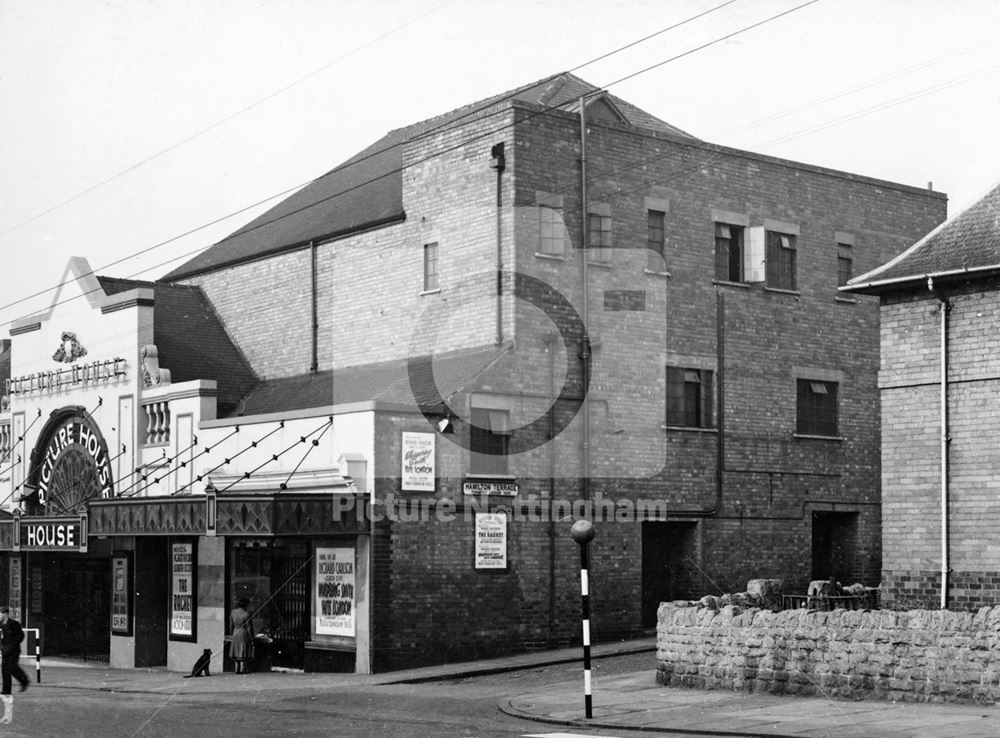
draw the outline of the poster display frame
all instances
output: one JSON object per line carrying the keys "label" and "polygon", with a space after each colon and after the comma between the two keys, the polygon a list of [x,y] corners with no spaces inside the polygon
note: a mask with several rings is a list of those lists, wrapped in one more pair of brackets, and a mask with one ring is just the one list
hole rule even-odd
{"label": "poster display frame", "polygon": [[[126,550],[117,550],[112,553],[111,619],[111,635],[130,637],[134,635],[134,606],[133,602],[134,590],[134,552]],[[124,567],[124,583],[125,593],[124,598],[121,602],[125,609],[125,627],[116,627],[115,611],[117,596],[117,589],[119,582],[119,566]]]}
{"label": "poster display frame", "polygon": [[[168,635],[170,641],[190,642],[197,642],[198,636],[198,622],[197,618],[198,604],[198,585],[197,570],[198,552],[197,539],[187,538],[169,538],[169,564],[170,598],[167,609],[168,625]],[[175,596],[189,594],[191,598],[190,616],[191,620],[190,633],[175,631]],[[177,546],[189,546],[191,568],[186,577],[182,576],[178,577],[179,572],[175,572],[175,554]],[[176,592],[177,583],[187,579],[189,592]]]}

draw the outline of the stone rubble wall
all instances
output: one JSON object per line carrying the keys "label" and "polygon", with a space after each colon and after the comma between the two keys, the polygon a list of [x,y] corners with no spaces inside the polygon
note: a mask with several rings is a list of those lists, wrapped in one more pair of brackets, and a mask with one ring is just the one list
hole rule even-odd
{"label": "stone rubble wall", "polygon": [[774,612],[753,608],[743,610],[731,605],[718,610],[675,603],[661,603],[658,612],[657,649],[657,683],[670,686],[899,701],[996,703],[1000,698],[1000,607],[982,607],[977,613],[915,610],[910,612],[843,610],[818,612],[802,609]]}

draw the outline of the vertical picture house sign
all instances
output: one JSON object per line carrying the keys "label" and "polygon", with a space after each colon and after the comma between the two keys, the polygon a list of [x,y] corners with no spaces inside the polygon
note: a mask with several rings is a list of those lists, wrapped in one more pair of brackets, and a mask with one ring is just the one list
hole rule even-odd
{"label": "vertical picture house sign", "polygon": [[171,620],[170,637],[180,640],[195,640],[195,635],[194,543],[189,541],[183,542],[174,541],[171,545],[172,590],[171,603]]}

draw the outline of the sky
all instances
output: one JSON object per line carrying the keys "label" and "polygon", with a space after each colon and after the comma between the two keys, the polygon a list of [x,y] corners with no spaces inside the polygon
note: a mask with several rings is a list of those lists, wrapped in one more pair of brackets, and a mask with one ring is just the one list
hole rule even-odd
{"label": "sky", "polygon": [[[555,0],[0,0],[0,336],[6,336],[9,322],[47,307],[70,256],[85,256],[98,274],[154,280],[241,226],[276,200],[326,172],[381,137],[386,132],[567,69],[705,141],[945,192],[952,217],[1000,181],[1000,0]],[[594,59],[700,14],[698,18],[587,65]]]}

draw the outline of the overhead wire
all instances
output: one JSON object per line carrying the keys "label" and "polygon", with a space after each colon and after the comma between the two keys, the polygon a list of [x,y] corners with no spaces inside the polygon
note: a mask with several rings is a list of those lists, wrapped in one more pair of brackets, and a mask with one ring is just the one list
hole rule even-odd
{"label": "overhead wire", "polygon": [[[251,204],[144,249],[132,253],[97,268],[103,270],[119,264],[221,223],[231,218],[301,189],[320,179],[378,156],[394,148],[391,144],[357,156],[317,177],[299,183]],[[726,7],[738,0],[728,0],[707,10],[665,27],[636,41],[629,43],[569,69],[566,73],[571,73],[618,53]],[[412,140],[417,141],[435,134],[445,128],[472,117],[517,95],[524,88],[518,88],[506,94],[492,98],[457,117],[439,116],[445,118],[442,122],[414,136]],[[143,269],[133,275],[142,274],[209,248],[211,246],[197,248],[182,255]],[[1,306],[3,310],[44,294],[54,288],[50,287]],[[61,282],[55,288],[63,286],[67,282]],[[553,79],[560,75],[554,75],[547,79]],[[4,235],[7,231],[1,231],[0,236]],[[287,217],[299,211],[292,211]]]}
{"label": "overhead wire", "polygon": [[449,4],[451,0],[447,1],[418,16],[396,27],[376,38],[331,61],[290,83],[211,124],[122,170],[22,221],[1,231],[0,236],[10,233],[62,207],[75,201],[128,174],[244,114],[297,86],[356,54],[378,43],[400,30],[434,13]]}

